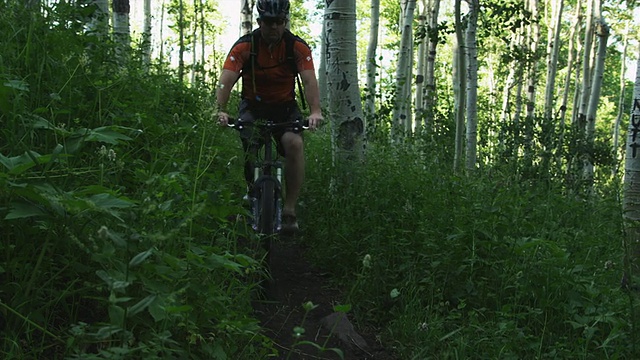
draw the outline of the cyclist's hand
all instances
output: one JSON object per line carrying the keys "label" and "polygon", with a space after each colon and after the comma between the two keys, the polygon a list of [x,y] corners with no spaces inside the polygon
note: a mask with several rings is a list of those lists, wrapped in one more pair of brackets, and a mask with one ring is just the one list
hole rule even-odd
{"label": "cyclist's hand", "polygon": [[320,125],[320,124],[323,119],[322,114],[318,113],[312,113],[308,118],[309,127],[312,131],[313,130],[317,129]]}
{"label": "cyclist's hand", "polygon": [[217,115],[218,115],[218,121],[220,125],[224,126],[228,125],[229,121],[229,115],[225,112],[219,111]]}

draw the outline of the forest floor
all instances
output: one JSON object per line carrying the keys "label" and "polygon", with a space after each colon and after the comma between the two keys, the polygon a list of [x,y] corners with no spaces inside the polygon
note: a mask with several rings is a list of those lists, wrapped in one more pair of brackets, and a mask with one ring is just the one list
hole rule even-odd
{"label": "forest floor", "polygon": [[[265,298],[254,302],[255,315],[261,322],[267,336],[273,339],[280,355],[277,359],[296,360],[329,359],[340,359],[337,353],[328,348],[337,348],[344,352],[344,360],[397,360],[390,350],[384,348],[380,343],[378,330],[366,324],[355,324],[351,314],[335,312],[333,307],[343,302],[345,294],[331,285],[329,275],[312,265],[305,255],[305,248],[297,242],[295,238],[282,238],[272,244],[273,255],[271,269],[272,281]],[[306,312],[302,304],[310,302],[318,307]],[[297,326],[304,329],[304,333],[296,338],[293,333]]]}

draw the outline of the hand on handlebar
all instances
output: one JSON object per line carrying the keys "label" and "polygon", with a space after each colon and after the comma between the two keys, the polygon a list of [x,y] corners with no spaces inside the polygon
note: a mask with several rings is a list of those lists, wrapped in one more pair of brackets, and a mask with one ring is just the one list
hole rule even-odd
{"label": "hand on handlebar", "polygon": [[314,130],[318,128],[319,127],[321,122],[323,119],[322,115],[319,113],[314,114],[312,113],[308,118],[308,125],[310,130]]}
{"label": "hand on handlebar", "polygon": [[218,119],[218,121],[221,126],[227,126],[229,123],[230,118],[228,114],[226,112],[220,111],[217,113]]}

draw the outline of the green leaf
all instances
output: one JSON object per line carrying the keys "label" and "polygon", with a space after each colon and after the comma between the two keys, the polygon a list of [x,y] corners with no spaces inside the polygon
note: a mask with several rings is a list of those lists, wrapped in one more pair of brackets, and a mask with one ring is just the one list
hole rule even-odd
{"label": "green leaf", "polygon": [[111,324],[117,326],[122,327],[124,322],[124,316],[125,312],[123,308],[119,306],[113,304],[109,306],[108,310],[110,321]]}
{"label": "green leaf", "polygon": [[140,264],[145,260],[151,255],[153,254],[153,249],[149,249],[136,255],[130,260],[129,265],[130,267],[134,267]]}
{"label": "green leaf", "polygon": [[337,312],[346,313],[350,311],[352,307],[350,304],[345,304],[343,305],[335,305],[333,308],[335,312]]}
{"label": "green leaf", "polygon": [[19,202],[11,203],[12,208],[5,217],[4,219],[7,220],[26,218],[33,217],[38,217],[48,215],[42,208],[32,204]]}
{"label": "green leaf", "polygon": [[96,207],[104,209],[123,208],[128,208],[133,206],[134,204],[133,202],[127,199],[119,198],[107,193],[100,193],[102,194],[97,194],[90,197],[90,201],[94,203]]}
{"label": "green leaf", "polygon": [[144,310],[151,305],[156,298],[157,296],[154,294],[152,294],[139,301],[139,302],[132,306],[128,308],[127,314],[127,318],[135,315],[139,313]]}
{"label": "green leaf", "polygon": [[164,301],[160,297],[156,296],[150,304],[149,303],[148,310],[149,312],[156,322],[162,321],[166,319],[167,317],[167,313],[164,308],[163,305]]}

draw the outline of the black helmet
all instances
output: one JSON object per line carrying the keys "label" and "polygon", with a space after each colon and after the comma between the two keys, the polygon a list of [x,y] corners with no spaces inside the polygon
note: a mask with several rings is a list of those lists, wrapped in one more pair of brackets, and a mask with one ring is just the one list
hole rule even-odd
{"label": "black helmet", "polygon": [[289,14],[290,4],[289,0],[257,0],[256,7],[260,18],[267,17],[281,17],[288,18]]}

